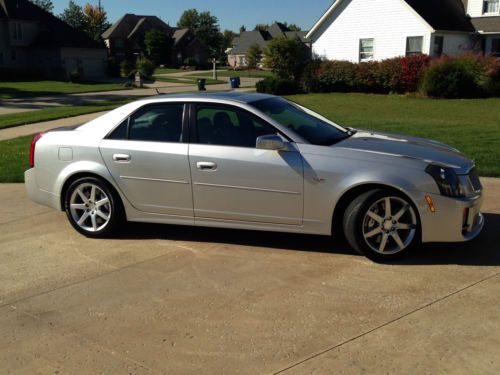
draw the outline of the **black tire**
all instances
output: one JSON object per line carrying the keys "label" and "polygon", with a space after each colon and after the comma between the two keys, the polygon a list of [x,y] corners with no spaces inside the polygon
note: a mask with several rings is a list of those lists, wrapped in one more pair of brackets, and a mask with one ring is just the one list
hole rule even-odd
{"label": "black tire", "polygon": [[[92,177],[84,177],[78,179],[71,183],[66,192],[64,201],[66,214],[71,225],[80,233],[91,238],[102,238],[109,237],[116,232],[124,221],[124,210],[120,199],[108,183],[100,179]],[[91,200],[92,187],[95,187],[94,200]],[[84,200],[81,193],[89,200]],[[84,219],[80,224],[79,219]],[[103,218],[107,216],[107,220]]]}
{"label": "black tire", "polygon": [[[376,189],[364,193],[354,199],[344,212],[343,227],[345,237],[350,246],[359,253],[374,261],[380,262],[389,261],[406,255],[419,245],[421,235],[420,222],[417,209],[406,196],[396,191],[381,189]],[[390,214],[386,214],[386,205],[388,205]],[[404,211],[403,215],[396,220],[399,213]],[[380,212],[375,210],[381,208]]]}

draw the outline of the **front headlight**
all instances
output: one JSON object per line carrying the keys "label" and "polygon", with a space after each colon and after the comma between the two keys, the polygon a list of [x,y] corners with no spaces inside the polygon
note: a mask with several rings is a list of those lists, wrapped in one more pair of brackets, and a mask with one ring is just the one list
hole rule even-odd
{"label": "front headlight", "polygon": [[433,177],[437,184],[441,194],[445,196],[452,197],[465,197],[465,189],[461,183],[459,178],[453,168],[446,167],[433,164],[431,164],[426,168],[426,172]]}

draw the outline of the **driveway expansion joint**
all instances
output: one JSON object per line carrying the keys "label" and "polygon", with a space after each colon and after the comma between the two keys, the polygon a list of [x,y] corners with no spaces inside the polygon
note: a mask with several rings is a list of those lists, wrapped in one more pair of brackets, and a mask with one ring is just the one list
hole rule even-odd
{"label": "driveway expansion joint", "polygon": [[404,314],[367,331],[343,341],[322,351],[308,357],[285,368],[275,372],[272,374],[275,375],[282,374],[303,364],[326,354],[345,345],[355,341],[399,321],[416,313],[424,310],[432,306],[448,299],[463,292],[473,288],[478,285],[500,276],[500,271],[484,278],[439,298]]}

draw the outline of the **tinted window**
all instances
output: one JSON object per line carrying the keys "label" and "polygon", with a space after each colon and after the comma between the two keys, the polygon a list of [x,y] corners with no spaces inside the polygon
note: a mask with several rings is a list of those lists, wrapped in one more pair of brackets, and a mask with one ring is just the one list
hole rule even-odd
{"label": "tinted window", "polygon": [[208,105],[198,104],[196,114],[198,142],[202,144],[208,144],[241,147],[256,147],[256,138],[263,135],[276,134],[277,130],[272,126],[248,112],[234,107],[213,105]]}
{"label": "tinted window", "polygon": [[331,145],[344,139],[348,136],[348,132],[340,127],[334,124],[322,116],[312,111],[281,98],[275,98],[265,99],[251,103],[250,104],[284,126],[295,132],[312,144],[319,145]]}
{"label": "tinted window", "polygon": [[138,111],[114,130],[108,138],[111,139],[126,139],[140,141],[167,142],[180,142],[182,133],[183,111],[183,104],[166,104],[162,105],[149,106]]}

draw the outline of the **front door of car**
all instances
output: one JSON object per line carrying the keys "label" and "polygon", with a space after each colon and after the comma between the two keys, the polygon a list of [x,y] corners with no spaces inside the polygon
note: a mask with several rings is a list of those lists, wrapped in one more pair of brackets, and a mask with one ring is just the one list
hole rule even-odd
{"label": "front door of car", "polygon": [[303,166],[301,154],[291,147],[289,151],[265,150],[256,148],[256,138],[262,135],[277,134],[277,129],[251,113],[238,107],[215,104],[204,104],[200,103],[192,107],[190,127],[194,130],[189,148],[189,159],[192,177],[195,219],[210,219],[293,225],[301,225],[303,216]]}
{"label": "front door of car", "polygon": [[188,158],[188,143],[183,141],[184,109],[184,103],[166,103],[146,106],[137,111],[126,120],[100,144],[100,151],[107,167],[115,181],[126,197],[135,208],[144,212],[171,215],[185,217],[193,217],[193,207],[191,182]]}

